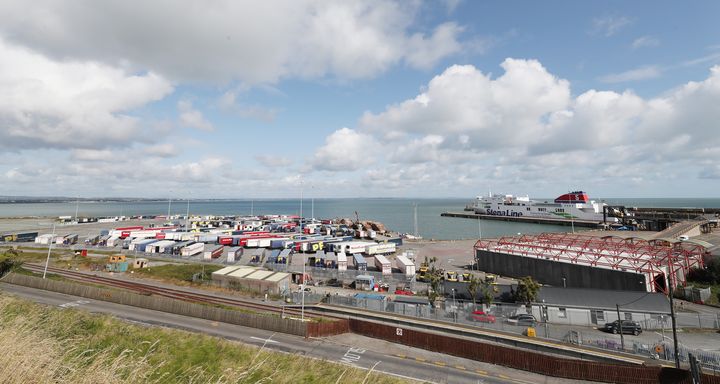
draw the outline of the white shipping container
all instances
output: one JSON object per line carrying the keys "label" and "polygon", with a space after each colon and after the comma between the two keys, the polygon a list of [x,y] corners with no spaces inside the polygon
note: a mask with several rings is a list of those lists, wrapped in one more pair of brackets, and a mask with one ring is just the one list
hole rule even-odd
{"label": "white shipping container", "polygon": [[107,247],[115,247],[119,241],[119,235],[115,235],[111,236],[107,239],[106,244]]}
{"label": "white shipping container", "polygon": [[156,234],[159,231],[151,230],[141,230],[139,231],[131,231],[129,236],[127,237],[134,238],[155,238]]}
{"label": "white shipping container", "polygon": [[50,234],[45,234],[39,236],[35,238],[35,243],[47,245],[54,241],[54,235]]}
{"label": "white shipping container", "polygon": [[339,272],[346,271],[347,269],[347,264],[348,262],[346,254],[343,252],[341,252],[337,254],[337,268]]}
{"label": "white shipping container", "polygon": [[205,244],[201,243],[195,243],[181,249],[181,256],[192,256],[202,252]]}
{"label": "white shipping container", "polygon": [[258,239],[258,247],[265,248],[266,248],[270,247],[271,241],[273,239],[269,238],[261,238],[263,239]]}
{"label": "white shipping container", "polygon": [[344,251],[347,254],[362,253],[366,253],[367,251],[367,247],[371,245],[375,245],[377,243],[371,242],[349,242],[345,247],[345,249],[340,251]]}
{"label": "white shipping container", "polygon": [[383,275],[390,275],[392,272],[391,265],[388,259],[381,255],[375,255],[374,258],[375,266],[381,271]]}
{"label": "white shipping container", "polygon": [[368,255],[384,254],[393,253],[396,251],[396,243],[382,243],[378,244],[374,242],[372,245],[368,245],[366,251]]}
{"label": "white shipping container", "polygon": [[396,263],[398,268],[407,276],[415,276],[416,272],[415,264],[411,261],[404,255],[399,255],[396,259]]}

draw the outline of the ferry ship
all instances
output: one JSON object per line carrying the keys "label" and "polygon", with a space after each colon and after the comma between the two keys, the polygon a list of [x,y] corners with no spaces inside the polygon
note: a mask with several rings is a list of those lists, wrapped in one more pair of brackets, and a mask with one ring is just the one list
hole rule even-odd
{"label": "ferry ship", "polygon": [[[475,213],[486,215],[518,217],[536,217],[554,219],[581,220],[603,222],[603,208],[606,204],[590,200],[586,192],[580,191],[574,191],[562,195],[551,201],[532,200],[527,196],[500,195],[478,196],[472,206]],[[618,221],[613,217],[607,217],[607,221]]]}

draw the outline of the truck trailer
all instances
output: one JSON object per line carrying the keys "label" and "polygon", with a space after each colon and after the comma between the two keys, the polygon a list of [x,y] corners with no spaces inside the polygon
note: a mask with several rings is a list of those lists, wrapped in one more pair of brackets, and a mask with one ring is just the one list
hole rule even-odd
{"label": "truck trailer", "polygon": [[382,272],[383,275],[390,275],[392,272],[391,264],[388,259],[383,256],[378,254],[374,256],[375,262],[375,266],[378,270]]}

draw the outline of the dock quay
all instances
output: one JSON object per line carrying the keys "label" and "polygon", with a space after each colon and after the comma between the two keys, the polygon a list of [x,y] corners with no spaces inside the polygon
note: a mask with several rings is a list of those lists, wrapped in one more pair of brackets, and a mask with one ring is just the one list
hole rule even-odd
{"label": "dock quay", "polygon": [[467,211],[465,212],[445,212],[441,213],[441,216],[446,217],[450,217],[472,219],[493,220],[517,222],[541,224],[559,225],[568,226],[573,226],[595,228],[603,228],[603,223],[594,221],[584,220],[571,220],[559,218],[546,218],[536,217],[514,216],[506,216],[494,215],[478,214]]}

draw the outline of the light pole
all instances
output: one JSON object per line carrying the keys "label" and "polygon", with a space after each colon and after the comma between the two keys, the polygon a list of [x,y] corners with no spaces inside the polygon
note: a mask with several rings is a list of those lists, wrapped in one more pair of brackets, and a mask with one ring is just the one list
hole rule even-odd
{"label": "light pole", "polygon": [[[304,251],[303,253],[303,269],[301,291],[301,321],[305,322],[304,321],[304,310],[305,298],[306,276],[306,259]],[[303,183],[301,178],[300,183],[300,216],[299,220],[300,232],[303,232],[302,227],[303,215],[302,211],[303,205],[302,207],[303,199]]]}
{"label": "light pole", "polygon": [[311,185],[311,193],[313,194],[311,197],[311,217],[314,221],[314,187],[315,186]]}
{"label": "light pole", "polygon": [[190,194],[188,194],[187,201],[186,221],[186,231],[189,230],[190,221],[189,216],[190,198]]}
{"label": "light pole", "polygon": [[171,189],[170,194],[168,200],[168,206],[167,219],[169,222],[170,218],[171,200],[172,191]]}
{"label": "light pole", "polygon": [[43,275],[43,279],[45,279],[49,263],[49,261],[51,253],[52,245],[55,240],[55,223],[53,223],[53,226],[52,235],[49,242],[48,253],[44,270]]}
{"label": "light pole", "polygon": [[455,288],[452,288],[451,291],[452,291],[453,303],[453,318],[454,322],[457,322],[457,306],[455,298]]}

